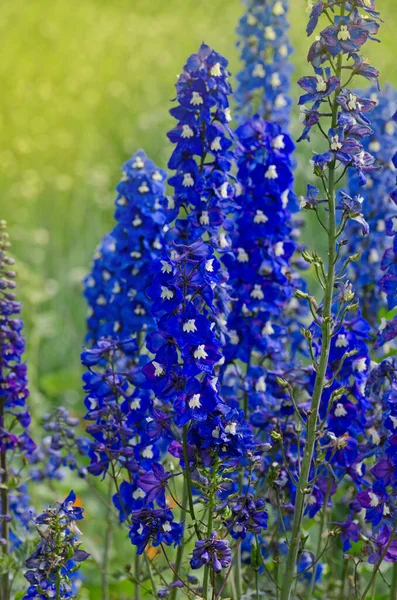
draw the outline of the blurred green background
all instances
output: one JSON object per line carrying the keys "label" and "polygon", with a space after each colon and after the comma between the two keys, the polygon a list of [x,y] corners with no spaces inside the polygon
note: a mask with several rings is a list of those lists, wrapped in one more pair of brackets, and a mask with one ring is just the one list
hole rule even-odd
{"label": "blurred green background", "polygon": [[[203,40],[229,58],[232,73],[239,69],[234,30],[243,8],[238,0],[2,0],[0,7],[0,87],[0,217],[8,221],[19,272],[19,295],[23,301],[33,406],[37,416],[48,402],[64,403],[77,414],[83,413],[80,385],[79,355],[85,332],[85,306],[81,293],[81,279],[88,270],[93,252],[102,235],[112,227],[114,188],[119,179],[121,165],[133,151],[141,147],[163,168],[171,151],[165,135],[172,121],[168,113],[174,93],[174,84],[187,56],[196,51]],[[382,80],[397,83],[395,26],[397,21],[397,0],[377,0],[385,22],[381,30],[382,45],[368,43],[368,57],[381,70]],[[294,80],[311,70],[305,63],[309,42],[304,34],[307,0],[291,0],[291,37],[296,50],[293,58],[296,68]],[[310,150],[300,150],[297,191],[303,188]],[[300,129],[295,108],[293,127],[294,135]],[[103,517],[94,505],[90,519]],[[309,227],[306,238],[314,237]],[[295,84],[293,92],[297,99],[298,91]]]}

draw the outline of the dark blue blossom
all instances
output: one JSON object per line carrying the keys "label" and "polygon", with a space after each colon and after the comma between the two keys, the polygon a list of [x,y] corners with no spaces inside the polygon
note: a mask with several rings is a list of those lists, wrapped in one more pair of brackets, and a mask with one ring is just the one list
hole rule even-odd
{"label": "dark blue blossom", "polygon": [[227,568],[231,563],[232,556],[228,541],[224,540],[218,538],[216,532],[212,532],[210,538],[196,541],[196,543],[190,563],[192,569],[198,569],[207,564],[215,573],[221,572],[222,568]]}

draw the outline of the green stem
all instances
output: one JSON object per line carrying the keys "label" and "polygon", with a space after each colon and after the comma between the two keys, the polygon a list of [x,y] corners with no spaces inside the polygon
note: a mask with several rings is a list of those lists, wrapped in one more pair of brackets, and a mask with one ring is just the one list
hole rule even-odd
{"label": "green stem", "polygon": [[344,600],[345,596],[345,587],[348,571],[348,559],[345,558],[344,560],[342,574],[340,588],[340,600]]}
{"label": "green stem", "polygon": [[[184,540],[180,540],[182,541],[178,547],[176,559],[175,568],[176,573],[180,573],[183,557],[185,546]],[[183,486],[183,495],[181,513],[181,521],[184,521],[186,514],[187,505],[188,501],[188,496],[187,481],[185,478]],[[177,595],[177,588],[175,587],[171,593],[170,600],[175,600]],[[173,581],[174,583],[179,580],[175,573]]]}
{"label": "green stem", "polygon": [[[134,575],[136,582],[140,582],[140,557],[138,553],[139,552],[136,552],[134,562]],[[136,583],[134,591],[134,600],[140,600],[140,586]],[[152,584],[153,586],[153,581]]]}
{"label": "green stem", "polygon": [[393,563],[392,578],[390,593],[390,600],[396,600],[397,598],[397,563]]}
{"label": "green stem", "polygon": [[61,588],[61,576],[60,571],[57,572],[56,581],[56,600],[60,600],[61,596],[60,594]]}
{"label": "green stem", "polygon": [[[107,500],[106,523],[106,528],[104,542],[104,547],[102,565],[102,600],[109,600],[109,574],[110,552],[111,551],[113,526],[112,517],[112,505],[113,483],[111,478],[109,478]],[[135,596],[135,600],[139,600],[139,596]]]}
{"label": "green stem", "polygon": [[194,528],[198,539],[201,539],[201,536],[197,521],[195,516],[195,512],[192,493],[192,485],[188,452],[187,436],[188,428],[186,424],[183,428],[183,448],[185,467],[185,473],[187,492],[190,512]]}
{"label": "green stem", "polygon": [[[328,270],[324,298],[321,353],[314,386],[307,426],[307,435],[302,466],[296,491],[295,508],[288,556],[281,594],[281,600],[290,600],[295,568],[299,550],[302,527],[302,523],[305,507],[305,500],[313,458],[316,439],[316,430],[320,403],[325,383],[325,376],[329,359],[331,335],[332,305],[335,277],[336,238],[337,231],[336,216],[335,160],[329,167],[328,190],[328,206],[329,214],[328,237]],[[338,89],[334,95],[332,111],[332,127],[336,127],[338,107],[337,100]],[[340,74],[342,63],[342,56],[339,54],[337,70]],[[341,15],[343,16],[344,9],[342,5]]]}
{"label": "green stem", "polygon": [[369,582],[364,592],[360,597],[360,600],[366,600],[367,595],[373,584],[376,578],[379,569],[395,536],[397,529],[397,522],[396,522],[390,534],[390,538],[387,544],[384,548],[380,557],[378,561],[375,565]]}
{"label": "green stem", "polygon": [[[213,525],[214,495],[215,497],[215,485],[216,477],[218,469],[218,461],[216,460],[212,471],[212,475],[209,492],[208,512],[207,533],[207,538],[209,538],[211,534]],[[208,596],[209,580],[209,568],[207,564],[204,569],[203,590],[203,597],[207,600]]]}
{"label": "green stem", "polygon": [[315,560],[313,562],[313,569],[312,576],[310,584],[309,593],[307,600],[311,600],[316,583],[316,576],[318,559],[321,554],[322,539],[327,511],[327,506],[330,494],[331,488],[331,477],[329,474],[328,479],[327,488],[323,506],[321,513],[320,523],[319,530],[317,547],[315,556]]}
{"label": "green stem", "polygon": [[150,580],[152,588],[152,593],[153,597],[157,600],[156,586],[153,575],[152,571],[152,567],[150,559],[148,558],[146,554],[145,555],[145,559],[148,570]]}

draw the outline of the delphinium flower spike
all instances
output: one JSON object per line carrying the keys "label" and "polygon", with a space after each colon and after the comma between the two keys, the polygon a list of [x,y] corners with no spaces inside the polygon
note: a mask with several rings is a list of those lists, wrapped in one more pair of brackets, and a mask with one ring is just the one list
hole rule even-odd
{"label": "delphinium flower spike", "polygon": [[[0,221],[0,449],[1,487],[0,497],[1,509],[1,550],[7,562],[0,579],[1,597],[7,600],[9,596],[9,580],[10,570],[18,566],[17,558],[11,550],[22,543],[18,538],[20,525],[22,526],[20,538],[26,537],[26,514],[29,504],[23,477],[28,475],[23,469],[36,447],[29,433],[30,417],[27,401],[29,393],[27,385],[27,368],[23,360],[25,341],[22,333],[23,323],[20,317],[21,307],[15,296],[15,273],[13,269],[14,260],[8,254],[10,244],[5,221]],[[14,541],[10,547],[10,535]]]}
{"label": "delphinium flower spike", "polygon": [[162,251],[162,232],[168,209],[168,200],[164,197],[166,173],[160,169],[147,157],[143,151],[139,149],[123,166],[123,180],[118,184],[115,215],[116,225],[109,234],[105,235],[97,250],[93,263],[91,272],[84,281],[85,293],[89,308],[87,341],[94,343],[102,337],[117,338],[129,338],[133,333],[143,332],[153,325],[145,292],[150,280],[149,263]]}
{"label": "delphinium flower spike", "polygon": [[26,561],[25,579],[30,583],[23,600],[48,600],[53,599],[58,600],[78,597],[73,585],[73,575],[80,568],[80,564],[88,558],[89,554],[80,548],[79,536],[80,532],[76,523],[83,518],[83,509],[75,505],[76,499],[75,493],[71,491],[63,502],[55,503],[34,519],[40,539],[33,554]]}
{"label": "delphinium flower spike", "polygon": [[380,92],[375,85],[365,91],[365,95],[377,104],[371,114],[371,132],[367,123],[357,126],[363,131],[367,130],[369,135],[363,142],[364,150],[373,154],[380,169],[367,176],[367,182],[364,187],[360,187],[357,174],[351,173],[349,177],[349,195],[358,199],[357,209],[365,216],[371,235],[361,235],[362,225],[356,221],[351,220],[348,229],[346,252],[352,255],[361,254],[361,261],[350,263],[349,276],[354,285],[356,293],[360,299],[363,314],[373,327],[377,327],[380,309],[387,306],[384,298],[376,286],[376,282],[381,279],[382,271],[388,263],[388,257],[393,257],[389,235],[393,233],[393,223],[397,216],[397,207],[391,196],[395,188],[396,173],[392,160],[397,150],[397,123],[395,119],[397,108],[397,91],[390,85],[386,85]]}
{"label": "delphinium flower spike", "polygon": [[[322,486],[323,515],[335,486],[335,475],[330,465],[337,455],[339,463],[352,464],[357,454],[353,451],[358,442],[348,433],[354,411],[347,401],[335,402],[347,392],[344,380],[351,385],[351,376],[365,376],[369,361],[365,351],[361,354],[362,344],[349,346],[350,332],[363,341],[369,327],[362,318],[351,316],[358,306],[353,288],[345,278],[346,264],[358,257],[344,256],[341,239],[347,222],[351,219],[359,220],[363,232],[368,233],[368,226],[359,208],[359,199],[337,189],[347,169],[355,170],[360,185],[366,184],[366,177],[378,169],[373,156],[363,147],[362,140],[370,134],[368,114],[376,106],[375,102],[353,92],[349,86],[356,77],[361,75],[373,81],[377,79],[377,72],[366,63],[359,54],[367,39],[375,39],[379,26],[379,16],[372,1],[332,1],[325,3],[320,0],[313,6],[309,19],[308,34],[312,34],[323,14],[329,23],[320,33],[309,50],[308,59],[314,70],[314,74],[300,78],[299,85],[305,90],[299,101],[300,105],[312,104],[307,110],[302,139],[309,139],[312,128],[316,127],[325,142],[325,148],[315,152],[312,159],[314,173],[320,180],[322,191],[309,186],[307,196],[301,199],[302,206],[315,212],[321,226],[326,232],[328,251],[327,262],[314,253],[305,252],[305,258],[315,269],[324,298],[320,305],[305,292],[299,296],[309,304],[314,318],[313,326],[305,331],[311,353],[313,370],[307,416],[303,418],[304,436],[304,449],[297,465],[299,475],[296,482],[294,509],[286,567],[281,588],[281,600],[290,600],[302,532],[303,516],[321,490],[315,490],[322,474],[325,478],[325,494]],[[316,583],[316,578],[312,576],[307,597],[311,599]],[[318,561],[322,546],[320,541],[314,555]],[[362,389],[365,379],[354,384]],[[358,429],[356,437],[364,435],[363,429]],[[345,361],[347,361],[347,373],[343,374]],[[337,434],[332,430],[339,423]],[[335,410],[333,421],[329,413]],[[320,524],[320,540],[323,531]]]}
{"label": "delphinium flower spike", "polygon": [[[175,190],[175,205],[184,207],[187,219],[177,221],[167,236],[169,245],[162,257],[153,263],[154,280],[148,291],[158,330],[147,337],[147,349],[155,356],[142,368],[147,380],[145,387],[151,389],[156,398],[156,411],[146,431],[154,429],[166,445],[170,454],[179,460],[184,476],[184,493],[179,503],[189,531],[193,530],[196,542],[190,565],[194,570],[204,565],[202,597],[208,598],[210,583],[214,586],[215,573],[231,565],[232,554],[238,546],[228,531],[224,532],[221,522],[216,523],[214,515],[222,514],[219,503],[221,489],[228,496],[228,480],[239,467],[239,461],[246,461],[248,471],[256,459],[253,437],[242,411],[234,406],[228,406],[220,394],[217,372],[222,361],[221,344],[225,305],[228,299],[225,277],[214,251],[228,244],[226,233],[221,230],[228,222],[228,215],[235,209],[233,201],[235,190],[229,171],[232,155],[225,125],[229,119],[228,98],[229,91],[227,60],[203,44],[198,53],[189,58],[177,83],[177,106],[170,113],[178,119],[178,125],[168,136],[177,144],[170,161],[170,167],[176,168],[176,174],[169,179]],[[152,465],[153,476],[139,478],[137,485],[147,494],[160,474]],[[248,516],[240,519],[247,524],[246,535],[256,526],[257,531],[266,527],[266,517],[254,524]],[[177,551],[174,584],[178,581],[183,563],[184,545]],[[198,500],[207,508],[206,522],[200,522]],[[238,520],[247,500],[243,500],[237,515]],[[136,544],[138,540],[133,529],[130,538]],[[257,505],[257,512],[265,512],[265,507]]]}
{"label": "delphinium flower spike", "polygon": [[289,0],[245,0],[246,11],[240,20],[237,30],[239,37],[238,45],[243,66],[237,76],[238,83],[235,93],[237,104],[236,112],[240,123],[257,113],[265,119],[279,124],[284,128],[288,128],[290,119],[290,113],[292,102],[290,95],[291,76],[293,69],[290,57],[292,50],[288,35],[289,24],[288,19]]}

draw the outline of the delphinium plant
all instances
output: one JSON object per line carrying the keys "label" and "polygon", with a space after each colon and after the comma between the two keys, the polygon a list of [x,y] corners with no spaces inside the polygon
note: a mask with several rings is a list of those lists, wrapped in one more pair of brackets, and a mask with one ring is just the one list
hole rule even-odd
{"label": "delphinium plant", "polygon": [[[331,499],[346,477],[358,487],[362,486],[362,449],[375,444],[376,430],[372,427],[379,409],[365,394],[369,363],[367,336],[370,327],[359,314],[355,315],[359,305],[353,287],[346,278],[346,269],[351,262],[358,260],[360,255],[344,254],[344,234],[346,225],[351,218],[359,223],[362,235],[368,234],[369,228],[363,216],[360,197],[339,189],[347,170],[355,170],[360,186],[378,169],[373,156],[363,147],[362,140],[371,135],[368,113],[377,106],[375,101],[357,95],[350,87],[358,75],[377,82],[378,73],[360,54],[361,48],[369,38],[374,38],[379,28],[379,16],[372,1],[316,2],[309,17],[308,34],[312,34],[321,18],[329,21],[310,48],[308,58],[314,69],[314,75],[301,78],[299,83],[306,93],[299,100],[300,105],[312,104],[304,108],[305,124],[302,139],[309,139],[314,127],[326,141],[326,147],[314,154],[312,161],[314,173],[319,179],[321,190],[310,186],[300,205],[314,211],[328,240],[327,262],[307,251],[304,258],[315,267],[324,296],[321,304],[306,293],[298,293],[310,306],[314,319],[314,324],[305,330],[312,358],[312,374],[308,373],[310,398],[307,404],[294,403],[299,426],[303,431],[302,449],[298,449],[294,470],[288,469],[295,488],[291,531],[287,532],[288,546],[285,570],[281,584],[280,598],[286,600],[293,596],[303,550],[308,547],[312,552],[308,570],[311,574],[305,598],[313,598],[319,578],[319,560],[327,554],[334,530],[327,525]],[[311,535],[307,540],[302,536],[305,517],[317,514],[319,518],[317,549],[311,549]],[[358,540],[362,529],[349,518],[340,528],[346,539]],[[292,392],[297,392],[286,377],[283,385]],[[349,482],[341,506],[345,504],[351,493]],[[357,597],[366,598],[367,589],[363,595],[355,583]],[[340,575],[342,581],[351,567],[345,564],[344,575]]]}
{"label": "delphinium plant", "polygon": [[56,502],[34,519],[39,537],[39,541],[33,553],[26,561],[26,568],[25,577],[30,584],[23,598],[27,600],[58,600],[78,597],[76,588],[73,581],[82,562],[88,558],[89,554],[80,548],[79,536],[80,532],[75,521],[83,520],[83,509],[75,505],[76,495],[72,490],[63,502]]}
{"label": "delphinium plant", "polygon": [[380,91],[376,85],[365,90],[365,96],[376,102],[376,106],[369,117],[371,121],[369,135],[363,141],[363,148],[372,153],[380,169],[367,176],[367,183],[361,187],[356,172],[349,173],[349,182],[348,191],[351,196],[357,195],[362,204],[361,208],[370,229],[371,235],[361,236],[360,224],[352,220],[348,227],[348,244],[345,250],[352,254],[359,252],[361,256],[360,262],[351,263],[349,270],[349,278],[354,284],[364,316],[370,323],[373,330],[377,330],[379,312],[388,308],[385,299],[376,284],[382,275],[382,271],[387,263],[387,255],[392,254],[390,249],[384,259],[385,251],[390,247],[390,239],[389,235],[393,233],[392,220],[397,214],[397,207],[391,196],[394,190],[396,174],[392,160],[397,148],[397,124],[395,120],[395,114],[397,110],[397,92],[389,83]]}
{"label": "delphinium plant", "polygon": [[20,317],[21,307],[15,296],[15,273],[13,269],[14,261],[9,254],[10,244],[5,222],[0,220],[0,439],[0,474],[1,478],[0,501],[1,505],[0,524],[1,530],[0,595],[3,600],[8,600],[15,591],[16,579],[21,569],[25,544],[27,540],[30,517],[30,500],[25,483],[29,480],[29,460],[36,448],[29,431],[31,418],[27,402],[29,394],[27,382],[27,368],[23,360],[25,345],[23,334],[23,322]]}

